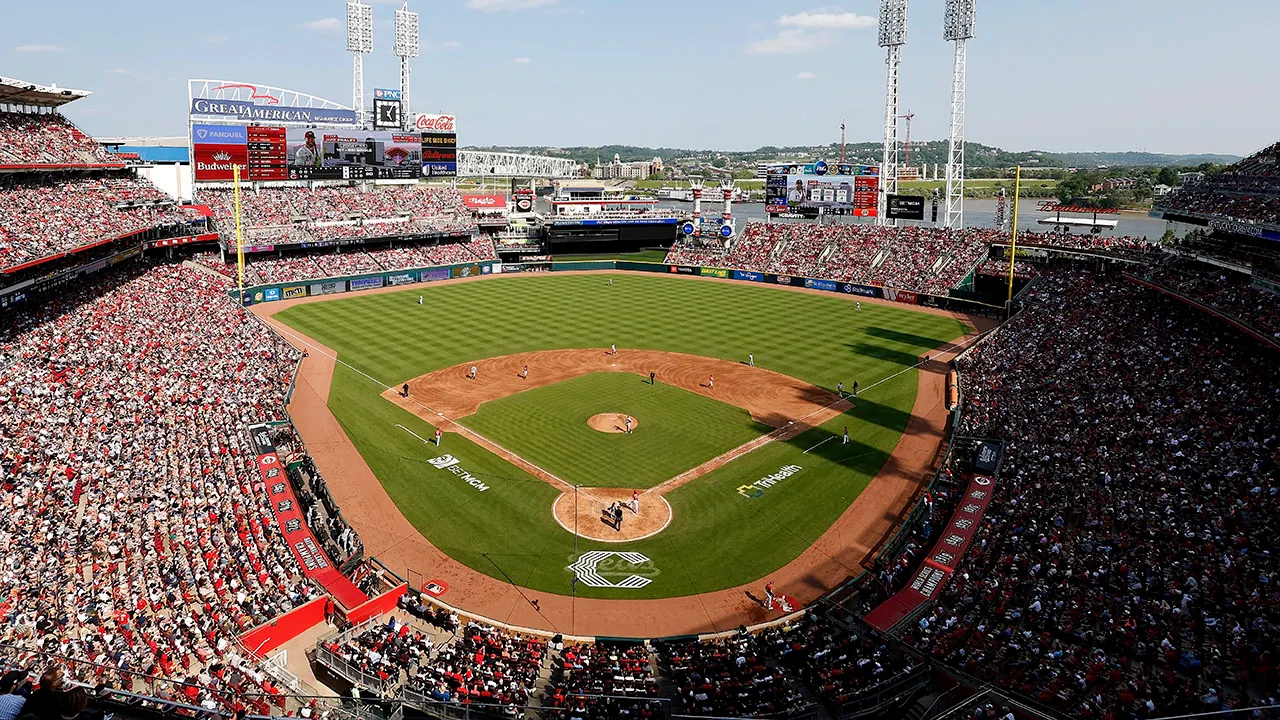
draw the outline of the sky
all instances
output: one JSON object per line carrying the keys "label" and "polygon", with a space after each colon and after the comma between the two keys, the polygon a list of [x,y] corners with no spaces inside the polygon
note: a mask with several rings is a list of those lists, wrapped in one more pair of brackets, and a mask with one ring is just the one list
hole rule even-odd
{"label": "sky", "polygon": [[[631,145],[728,150],[837,142],[843,118],[851,141],[879,141],[882,135],[885,71],[884,50],[876,45],[877,0],[853,0],[837,5],[755,0],[408,0],[420,16],[422,53],[413,66],[413,111],[456,114],[460,145]],[[967,139],[1012,150],[1250,153],[1280,138],[1280,76],[1274,56],[1279,0],[978,0],[976,37],[968,43]],[[95,92],[65,109],[66,114],[92,135],[185,135],[188,77],[245,81],[297,90],[350,105],[353,61],[345,49],[344,0],[218,0],[214,2],[162,2],[158,0],[4,0],[0,75]],[[912,0],[900,77],[900,109],[915,112],[911,136],[921,140],[946,138],[954,47],[942,39],[943,0]],[[375,51],[365,57],[365,88],[398,87],[399,65],[392,52],[395,0],[374,0]]]}

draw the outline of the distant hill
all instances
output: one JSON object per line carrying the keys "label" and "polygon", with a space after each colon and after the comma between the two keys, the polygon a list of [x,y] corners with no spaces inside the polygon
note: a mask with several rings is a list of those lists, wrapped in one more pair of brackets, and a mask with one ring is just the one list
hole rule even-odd
{"label": "distant hill", "polygon": [[[1239,156],[1220,154],[1195,154],[1183,155],[1137,152],[1085,152],[1053,153],[1033,150],[1016,152],[969,141],[966,150],[966,165],[971,168],[1003,168],[1015,166],[1067,168],[1196,166],[1203,163],[1228,164],[1240,160]],[[824,146],[763,147],[756,150],[726,152],[662,147],[658,148],[621,145],[563,148],[518,146],[477,148],[487,150],[554,155],[589,164],[611,161],[616,153],[623,162],[649,160],[657,156],[667,163],[677,160],[747,162],[765,162],[782,158],[838,159],[840,151],[838,143]],[[946,164],[947,141],[912,142],[911,164]],[[879,163],[881,148],[879,141],[847,144],[846,157],[852,162]]]}

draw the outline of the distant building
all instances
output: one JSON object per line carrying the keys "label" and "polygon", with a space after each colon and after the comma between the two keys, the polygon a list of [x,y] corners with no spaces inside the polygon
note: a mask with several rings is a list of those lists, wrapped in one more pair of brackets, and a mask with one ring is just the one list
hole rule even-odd
{"label": "distant building", "polygon": [[[647,179],[655,170],[654,161],[621,162],[619,154],[615,154],[612,162],[607,164],[598,164],[592,172],[592,177],[596,179],[609,180],[636,180]],[[659,168],[661,170],[661,159],[654,158]]]}

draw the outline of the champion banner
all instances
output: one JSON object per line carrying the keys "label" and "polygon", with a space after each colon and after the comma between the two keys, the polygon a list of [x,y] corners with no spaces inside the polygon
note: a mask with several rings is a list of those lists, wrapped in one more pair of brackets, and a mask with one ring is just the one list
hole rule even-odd
{"label": "champion banner", "polygon": [[978,528],[992,497],[996,482],[990,477],[979,475],[973,478],[955,510],[947,527],[908,585],[866,615],[864,620],[879,631],[886,632],[926,602],[934,599],[957,567]]}
{"label": "champion banner", "polygon": [[265,425],[250,426],[250,431],[256,450],[256,465],[270,500],[272,510],[280,530],[299,564],[304,575],[315,580],[340,603],[349,609],[369,600],[364,593],[336,570],[304,520],[299,504]]}

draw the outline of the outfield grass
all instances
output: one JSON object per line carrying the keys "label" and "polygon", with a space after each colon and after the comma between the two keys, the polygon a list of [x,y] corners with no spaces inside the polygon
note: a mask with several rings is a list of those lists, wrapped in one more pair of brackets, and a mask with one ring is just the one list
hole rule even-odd
{"label": "outfield grass", "polygon": [[[483,404],[479,411],[461,423],[570,483],[590,487],[649,488],[772,430],[768,426],[755,422],[745,410],[662,383],[651,386],[646,379],[634,374],[605,372],[586,375]],[[640,421],[632,434],[607,434],[589,428],[586,421],[593,415],[608,412],[628,413]]]}
{"label": "outfield grass", "polygon": [[[886,461],[907,422],[916,394],[916,372],[900,372],[922,353],[964,333],[955,319],[868,302],[859,313],[850,298],[790,292],[757,285],[718,283],[660,276],[611,275],[566,275],[549,274],[411,287],[403,292],[349,297],[292,307],[276,317],[337,351],[342,361],[390,386],[457,363],[518,352],[608,345],[690,353],[737,361],[754,352],[756,364],[834,390],[837,382],[858,380],[863,388],[892,377],[860,396],[854,409],[786,443],[772,443],[669,494],[674,522],[659,535],[622,546],[651,558],[640,571],[654,579],[647,587],[631,590],[578,587],[578,595],[609,598],[653,598],[711,591],[755,581],[795,558],[837,519]],[[539,591],[569,594],[575,538],[557,525],[549,509],[559,491],[459,437],[449,436],[444,448],[491,488],[483,493],[426,463],[439,453],[396,425],[427,438],[433,432],[422,420],[378,396],[383,387],[340,363],[333,379],[329,405],[357,448],[412,523],[437,547],[480,572]],[[803,470],[753,499],[737,489],[792,463]],[[527,423],[518,442],[546,442],[546,423]],[[620,548],[583,539],[579,551]],[[854,442],[842,446],[839,437],[847,424]]]}

